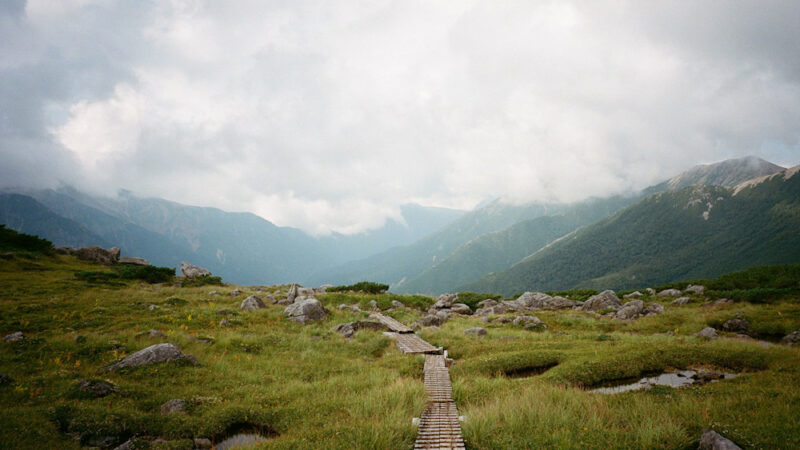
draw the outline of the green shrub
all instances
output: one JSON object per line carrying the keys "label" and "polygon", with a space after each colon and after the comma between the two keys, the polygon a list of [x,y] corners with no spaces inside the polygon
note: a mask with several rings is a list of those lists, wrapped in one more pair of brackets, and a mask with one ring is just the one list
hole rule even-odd
{"label": "green shrub", "polygon": [[124,265],[116,266],[115,269],[121,279],[130,280],[142,280],[152,284],[157,283],[169,282],[174,277],[175,273],[174,269],[165,267],[151,266],[143,266],[126,264]]}
{"label": "green shrub", "polygon": [[389,289],[389,285],[373,282],[364,281],[349,285],[336,286],[327,288],[326,292],[339,292],[354,291],[363,292],[371,294],[376,294],[384,292]]}
{"label": "green shrub", "polygon": [[6,227],[0,224],[0,251],[18,251],[43,254],[53,254],[53,249],[52,242],[35,236],[17,232]]}
{"label": "green shrub", "polygon": [[554,296],[559,296],[567,298],[578,301],[585,301],[590,297],[599,293],[599,291],[592,289],[570,289],[572,290],[555,291],[551,291],[545,292],[549,295]]}
{"label": "green shrub", "polygon": [[204,276],[189,278],[183,278],[181,282],[181,287],[199,287],[207,285],[222,285],[224,284],[220,276],[216,276],[204,275]]}
{"label": "green shrub", "polygon": [[482,301],[488,299],[498,300],[502,300],[504,298],[498,294],[485,293],[463,292],[459,292],[457,302],[465,304],[471,308],[472,310],[476,310],[478,308],[477,304]]}

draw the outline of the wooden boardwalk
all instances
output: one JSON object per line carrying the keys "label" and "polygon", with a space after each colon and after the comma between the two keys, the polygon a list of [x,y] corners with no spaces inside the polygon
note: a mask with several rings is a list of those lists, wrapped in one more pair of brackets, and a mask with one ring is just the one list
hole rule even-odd
{"label": "wooden boardwalk", "polygon": [[415,449],[464,449],[465,447],[461,432],[458,412],[455,402],[452,397],[452,388],[444,355],[427,355],[424,368],[425,386],[428,397],[428,404],[422,416],[420,421],[417,439],[415,443]]}
{"label": "wooden boardwalk", "polygon": [[390,331],[397,333],[406,334],[413,333],[412,329],[391,317],[384,315],[380,313],[373,313],[369,317],[376,319],[388,327]]}
{"label": "wooden boardwalk", "polygon": [[388,336],[396,340],[397,347],[404,353],[409,354],[440,354],[443,349],[435,347],[419,337],[415,334],[385,333]]}

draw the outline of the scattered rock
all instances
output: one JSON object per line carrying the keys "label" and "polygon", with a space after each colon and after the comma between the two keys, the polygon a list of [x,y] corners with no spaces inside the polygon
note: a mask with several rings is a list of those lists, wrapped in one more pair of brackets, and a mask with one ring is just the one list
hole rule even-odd
{"label": "scattered rock", "polygon": [[314,292],[316,294],[325,294],[327,291],[327,289],[333,287],[333,285],[327,284],[325,284],[315,289]]}
{"label": "scattered rock", "polygon": [[472,311],[468,305],[461,303],[456,303],[451,306],[450,311],[455,314],[466,315],[472,315]]}
{"label": "scattered rock", "polygon": [[154,329],[150,329],[147,333],[150,337],[154,337],[165,338],[168,336],[166,334],[158,330]]}
{"label": "scattered rock", "polygon": [[218,291],[214,290],[210,291],[209,291],[208,295],[211,296],[215,296],[220,295]]}
{"label": "scattered rock", "polygon": [[238,314],[234,311],[229,309],[222,309],[217,311],[217,314],[222,315],[236,315]]}
{"label": "scattered rock", "polygon": [[690,297],[680,297],[674,300],[673,300],[671,304],[673,305],[680,306],[685,305],[693,301]]}
{"label": "scattered rock", "polygon": [[475,315],[480,316],[497,315],[504,314],[509,312],[509,308],[502,304],[498,304],[494,306],[487,306],[479,309],[475,311]]}
{"label": "scattered rock", "polygon": [[473,328],[471,328],[464,330],[464,334],[467,335],[471,335],[482,336],[487,335],[487,331],[483,328],[477,327]]}
{"label": "scattered rock", "polygon": [[149,266],[150,264],[148,260],[144,258],[136,257],[120,257],[118,263],[121,264],[125,264],[145,266]]}
{"label": "scattered rock", "polygon": [[645,291],[648,295],[655,295],[655,290],[651,288],[646,288]]}
{"label": "scattered rock", "polygon": [[698,449],[701,450],[741,450],[741,447],[740,447],[730,440],[724,437],[718,433],[710,429],[707,429],[702,432]]}
{"label": "scattered rock", "polygon": [[723,379],[726,375],[723,373],[714,371],[706,370],[698,371],[692,377],[701,383],[707,383],[711,381],[716,380]]}
{"label": "scattered rock", "polygon": [[104,397],[116,392],[116,387],[112,384],[106,381],[98,380],[90,380],[80,379],[75,384],[76,389],[94,398],[99,398]]}
{"label": "scattered rock", "polygon": [[498,305],[497,301],[493,299],[486,299],[477,303],[478,308],[491,307]]}
{"label": "scattered rock", "polygon": [[211,272],[207,269],[199,267],[184,261],[181,261],[181,273],[184,277],[189,278],[193,278],[205,276],[210,276]]}
{"label": "scattered rock", "polygon": [[299,300],[287,307],[284,311],[287,315],[289,320],[303,324],[304,324],[308,321],[315,321],[325,319],[329,313],[318,300],[314,298],[306,298],[308,299]]}
{"label": "scattered rock", "polygon": [[136,367],[171,361],[187,361],[194,365],[199,364],[194,356],[181,353],[179,349],[175,344],[169,343],[162,343],[147,347],[126,357],[117,363],[107,366],[106,369],[110,371],[115,371],[123,368],[132,367]]}
{"label": "scattered rock", "polygon": [[270,295],[269,294],[266,298],[266,301],[272,304],[276,304],[277,302],[277,301],[274,296]]}
{"label": "scattered rock", "polygon": [[92,262],[108,265],[116,264],[119,260],[120,256],[120,249],[116,247],[113,247],[107,250],[96,246],[89,247],[78,249],[70,252],[79,259]]}
{"label": "scattered rock", "polygon": [[705,287],[702,285],[689,285],[685,290],[684,288],[684,292],[688,292],[696,294],[701,294],[705,291]]}
{"label": "scattered rock", "polygon": [[536,316],[523,315],[517,317],[513,319],[513,325],[520,325],[535,324],[538,326],[544,326],[544,323]]}
{"label": "scattered rock", "polygon": [[396,300],[392,300],[391,304],[393,308],[401,308],[405,306],[404,304]]}
{"label": "scattered rock", "polygon": [[637,299],[645,295],[638,291],[634,291],[634,292],[627,294],[623,295],[623,299]]}
{"label": "scattered rock", "polygon": [[438,326],[442,324],[443,323],[442,319],[438,316],[433,314],[428,314],[423,318],[422,322],[422,326],[425,327]]}
{"label": "scattered rock", "polygon": [[298,296],[298,288],[297,284],[292,284],[289,289],[286,300],[287,300],[288,304],[290,304],[294,303],[294,302]]}
{"label": "scattered rock", "polygon": [[531,330],[538,331],[543,330],[547,328],[546,324],[542,323],[527,323],[523,326],[525,330]]}
{"label": "scattered rock", "polygon": [[368,302],[370,308],[373,310],[377,310],[379,309],[378,307],[377,300],[372,299],[369,303]]}
{"label": "scattered rock", "polygon": [[511,323],[511,322],[515,319],[509,316],[500,316],[495,319],[495,322],[503,324]]}
{"label": "scattered rock", "polygon": [[458,294],[443,294],[438,297],[436,302],[431,307],[435,309],[440,309],[449,308],[455,303],[458,298]]}
{"label": "scattered rock", "polygon": [[304,287],[298,286],[297,291],[299,296],[313,297],[315,293],[313,288]]}
{"label": "scattered rock", "polygon": [[440,318],[442,324],[443,323],[450,319],[450,314],[446,311],[444,310],[443,310],[436,312],[436,314],[435,315]]}
{"label": "scattered rock", "polygon": [[195,450],[196,449],[211,449],[213,446],[212,442],[209,439],[205,438],[195,438],[193,442]]}
{"label": "scattered rock", "polygon": [[159,306],[155,305],[152,304],[148,306],[148,310],[151,311],[155,311],[155,310],[159,308],[157,307]]}
{"label": "scattered rock", "polygon": [[781,341],[783,343],[792,346],[796,345],[800,345],[800,329],[797,330],[785,336]]}
{"label": "scattered rock", "polygon": [[742,318],[734,318],[724,322],[722,325],[722,329],[726,331],[731,332],[746,334],[749,330],[750,324],[746,319]]}
{"label": "scattered rock", "polygon": [[649,316],[656,315],[660,314],[664,312],[664,307],[658,303],[653,302],[647,305],[646,305],[642,314],[645,316]]}
{"label": "scattered rock", "polygon": [[657,293],[657,296],[662,297],[679,297],[683,294],[680,290],[669,288],[671,289],[666,289],[661,291]]}
{"label": "scattered rock", "polygon": [[338,307],[339,310],[348,310],[354,313],[357,313],[361,311],[358,305],[352,305],[340,304]]}
{"label": "scattered rock", "polygon": [[3,338],[3,342],[15,342],[23,340],[25,338],[22,332],[18,331],[7,335]]}
{"label": "scattered rock", "polygon": [[264,308],[266,307],[263,301],[257,296],[251,295],[242,301],[240,309],[246,311],[252,311]]}
{"label": "scattered rock", "polygon": [[597,311],[605,309],[610,309],[617,310],[623,305],[613,290],[606,290],[587,299],[581,307],[581,311]]}
{"label": "scattered rock", "polygon": [[230,296],[236,296],[241,295],[242,291],[238,289],[234,289],[234,290],[230,292]]}
{"label": "scattered rock", "polygon": [[379,322],[367,321],[358,321],[354,322],[343,323],[334,327],[334,331],[338,332],[347,338],[352,337],[355,332],[361,329],[384,330],[388,330],[387,326]]}
{"label": "scattered rock", "polygon": [[222,319],[219,323],[220,326],[226,326],[230,325],[230,321],[227,319]]}
{"label": "scattered rock", "polygon": [[7,384],[11,384],[13,381],[7,374],[1,373],[0,374],[0,386],[2,386]]}
{"label": "scattered rock", "polygon": [[614,317],[621,320],[630,320],[635,319],[641,316],[643,312],[644,308],[644,302],[641,300],[634,300],[624,304],[616,313]]}
{"label": "scattered rock", "polygon": [[175,398],[177,399],[172,399],[166,402],[160,406],[160,412],[165,415],[177,413],[184,412],[186,404],[185,400]]}
{"label": "scattered rock", "polygon": [[699,332],[694,334],[694,336],[710,339],[715,339],[718,337],[717,333],[715,329],[711,327],[707,327],[705,328]]}
{"label": "scattered rock", "polygon": [[717,300],[712,303],[712,306],[718,306],[729,305],[735,303],[731,300],[726,298],[722,298]]}

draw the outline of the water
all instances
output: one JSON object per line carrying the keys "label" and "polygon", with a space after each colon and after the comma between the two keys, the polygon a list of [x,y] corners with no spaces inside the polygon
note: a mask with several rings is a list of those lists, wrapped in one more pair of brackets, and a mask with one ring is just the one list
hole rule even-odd
{"label": "water", "polygon": [[592,389],[588,392],[596,393],[613,394],[644,389],[649,389],[653,386],[668,386],[674,388],[679,388],[698,383],[713,382],[723,379],[730,379],[739,375],[731,373],[717,374],[720,376],[709,376],[710,372],[699,373],[693,370],[685,370],[677,373],[664,373],[654,377],[646,377],[632,383],[628,383],[624,380],[618,381],[613,385]]}
{"label": "water", "polygon": [[245,448],[253,445],[259,442],[267,441],[267,438],[257,433],[240,433],[231,436],[214,446],[214,450],[223,450]]}

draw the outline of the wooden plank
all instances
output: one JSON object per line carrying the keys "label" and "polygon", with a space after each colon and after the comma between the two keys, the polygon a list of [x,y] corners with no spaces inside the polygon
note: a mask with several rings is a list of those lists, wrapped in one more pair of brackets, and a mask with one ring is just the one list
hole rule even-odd
{"label": "wooden plank", "polygon": [[384,315],[380,313],[372,313],[370,317],[378,320],[385,325],[392,331],[398,333],[406,334],[407,333],[413,333],[412,329],[391,317]]}

